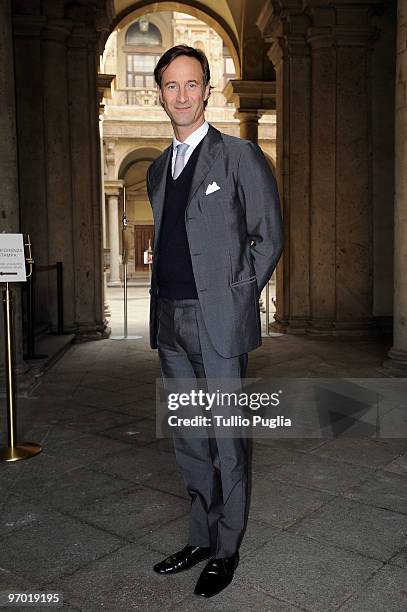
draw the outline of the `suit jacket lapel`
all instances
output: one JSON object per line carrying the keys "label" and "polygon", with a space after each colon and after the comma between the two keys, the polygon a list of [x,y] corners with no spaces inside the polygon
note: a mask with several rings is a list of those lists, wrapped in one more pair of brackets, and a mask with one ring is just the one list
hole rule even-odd
{"label": "suit jacket lapel", "polygon": [[171,161],[172,153],[172,144],[163,152],[161,160],[155,171],[154,175],[151,179],[152,195],[152,201],[155,212],[155,228],[154,249],[158,243],[158,238],[163,212],[165,198],[166,182],[168,166]]}
{"label": "suit jacket lapel", "polygon": [[[221,148],[221,132],[209,124],[209,130],[203,141],[193,176],[187,204],[188,207],[197,190],[204,180],[209,172],[220,152]],[[152,198],[155,211],[155,233],[154,248],[158,243],[159,235],[164,206],[168,166],[171,161],[172,155],[172,143],[163,153],[160,161],[155,170],[154,174],[151,178]]]}
{"label": "suit jacket lapel", "polygon": [[210,125],[206,136],[203,140],[194,172],[188,199],[187,208],[199,187],[205,179],[219,154],[221,149],[221,133],[217,129]]}

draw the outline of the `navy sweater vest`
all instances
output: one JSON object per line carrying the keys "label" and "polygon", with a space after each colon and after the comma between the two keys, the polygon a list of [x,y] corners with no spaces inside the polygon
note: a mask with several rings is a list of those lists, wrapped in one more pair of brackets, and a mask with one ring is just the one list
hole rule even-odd
{"label": "navy sweater vest", "polygon": [[203,139],[197,146],[180,174],[175,181],[172,176],[172,168],[171,159],[168,168],[164,207],[160,233],[157,268],[158,291],[160,297],[175,299],[198,299],[192,265],[185,224],[185,212],[194,172]]}

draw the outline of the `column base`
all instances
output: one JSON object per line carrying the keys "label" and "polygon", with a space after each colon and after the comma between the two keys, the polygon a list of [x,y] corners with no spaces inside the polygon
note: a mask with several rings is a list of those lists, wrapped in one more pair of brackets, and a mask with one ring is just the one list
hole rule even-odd
{"label": "column base", "polygon": [[307,334],[307,322],[297,322],[295,323],[286,319],[283,319],[274,314],[275,318],[273,322],[272,320],[269,325],[269,331],[281,333],[292,334]]}
{"label": "column base", "polygon": [[383,367],[387,369],[397,376],[407,376],[407,350],[398,349],[393,347],[389,350],[388,355],[389,359],[386,359],[383,363]]}
{"label": "column base", "polygon": [[121,281],[119,280],[112,280],[107,282],[107,287],[122,287],[123,285]]}
{"label": "column base", "polygon": [[276,316],[275,320],[270,325],[270,329],[277,332],[295,335],[326,336],[372,336],[382,333],[373,319],[346,321],[337,321],[318,319],[308,319],[298,317],[284,320]]}
{"label": "column base", "polygon": [[[14,384],[15,394],[17,398],[21,397],[28,398],[30,394],[40,383],[38,376],[36,376],[34,372],[26,369],[25,371],[20,372],[16,371]],[[6,374],[4,368],[0,366],[0,398],[5,398],[7,393],[6,386]]]}
{"label": "column base", "polygon": [[83,324],[78,326],[73,343],[77,344],[85,342],[100,340],[109,338],[111,331],[110,326],[109,328],[106,321],[96,325],[89,325]]}

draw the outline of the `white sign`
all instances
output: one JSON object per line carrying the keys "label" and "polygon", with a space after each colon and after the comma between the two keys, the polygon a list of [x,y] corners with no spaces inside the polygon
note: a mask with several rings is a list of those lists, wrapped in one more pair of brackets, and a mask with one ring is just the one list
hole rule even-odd
{"label": "white sign", "polygon": [[151,250],[147,250],[142,253],[144,253],[144,257],[143,261],[145,265],[154,263],[153,262],[153,251]]}
{"label": "white sign", "polygon": [[14,234],[0,233],[0,283],[5,282],[19,282],[26,281],[25,255],[24,248],[23,234]]}

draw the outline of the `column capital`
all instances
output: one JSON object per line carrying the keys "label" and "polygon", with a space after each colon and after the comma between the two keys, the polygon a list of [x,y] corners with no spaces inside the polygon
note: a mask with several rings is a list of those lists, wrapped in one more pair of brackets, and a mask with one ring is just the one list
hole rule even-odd
{"label": "column capital", "polygon": [[379,36],[380,32],[378,28],[370,25],[370,16],[374,10],[379,10],[383,3],[378,0],[362,0],[355,6],[351,0],[336,0],[328,6],[324,0],[305,0],[301,3],[294,0],[269,0],[263,7],[256,22],[264,40],[271,43],[271,47],[268,53],[268,57],[275,67],[279,65],[286,52],[289,56],[300,55],[308,55],[310,47],[313,49],[343,46],[362,47],[371,47]]}
{"label": "column capital", "polygon": [[307,34],[307,41],[313,49],[344,46],[351,47],[371,47],[379,36],[379,29],[375,27],[367,25],[332,25],[334,26],[316,27],[309,27]]}
{"label": "column capital", "polygon": [[104,183],[105,193],[107,197],[113,196],[118,197],[120,193],[120,191],[123,187],[124,185],[124,181],[122,180],[105,180]]}
{"label": "column capital", "polygon": [[99,106],[99,113],[102,114],[104,113],[104,109],[103,98],[112,98],[111,87],[112,81],[116,78],[116,74],[108,74],[98,73],[96,77],[97,81],[98,96]]}
{"label": "column capital", "polygon": [[234,79],[229,80],[222,92],[228,102],[233,102],[239,112],[249,112],[253,113],[276,109],[276,85],[274,81],[262,81],[240,80]]}
{"label": "column capital", "polygon": [[243,110],[237,109],[234,114],[234,118],[239,119],[241,123],[244,122],[252,122],[257,124],[260,118],[262,117],[263,113],[261,110],[251,110],[241,109]]}
{"label": "column capital", "polygon": [[40,36],[42,31],[45,26],[47,21],[45,16],[27,15],[13,14],[13,29],[15,37],[31,37],[35,38]]}
{"label": "column capital", "polygon": [[65,2],[65,13],[67,17],[73,21],[78,24],[90,24],[94,25],[96,17],[98,10],[98,0],[76,0],[74,1]]}
{"label": "column capital", "polygon": [[95,47],[98,38],[98,34],[95,29],[85,26],[81,24],[75,24],[72,30],[71,34],[68,39],[68,44],[69,48],[74,49],[82,50],[91,47]]}
{"label": "column capital", "polygon": [[72,22],[68,20],[64,19],[48,19],[42,33],[42,39],[48,41],[59,43],[65,45],[67,39],[71,32],[72,28]]}
{"label": "column capital", "polygon": [[[382,11],[384,3],[383,0],[358,0],[356,4],[354,0],[335,0],[327,6],[326,0],[303,0],[302,3],[305,9],[310,8],[314,8],[323,10],[328,8],[334,10],[335,12],[340,11],[344,11],[355,14],[355,11],[372,12],[373,10]],[[283,4],[289,3],[289,0],[277,0]],[[276,2],[276,0],[272,0],[272,2]]]}
{"label": "column capital", "polygon": [[110,32],[110,25],[114,19],[115,15],[113,0],[103,3],[103,7],[97,7],[95,11],[94,20],[95,27],[98,32]]}
{"label": "column capital", "polygon": [[260,13],[256,22],[257,27],[258,27],[265,42],[272,43],[267,55],[276,70],[284,57],[288,54],[291,56],[304,56],[309,55],[309,46],[306,40],[306,32],[310,25],[310,17],[304,12],[302,3],[293,0],[289,2],[276,2],[271,1],[266,3]]}

